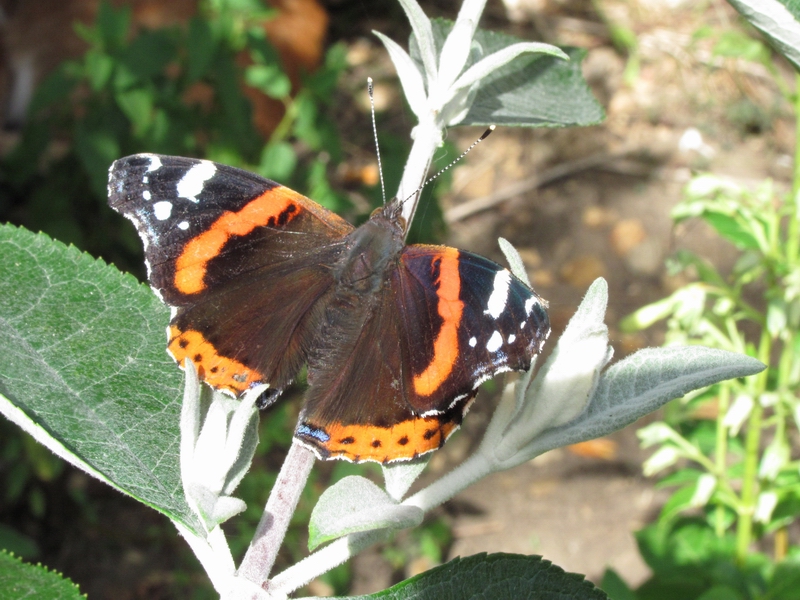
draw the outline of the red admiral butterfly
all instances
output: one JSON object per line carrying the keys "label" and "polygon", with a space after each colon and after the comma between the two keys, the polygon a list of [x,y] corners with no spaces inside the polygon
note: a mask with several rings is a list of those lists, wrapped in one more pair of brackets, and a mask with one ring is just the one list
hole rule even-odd
{"label": "red admiral butterfly", "polygon": [[259,383],[271,385],[261,404],[271,404],[307,364],[309,387],[295,437],[321,457],[384,462],[411,459],[440,447],[459,424],[480,383],[501,372],[527,369],[549,333],[548,314],[540,297],[507,270],[486,258],[450,247],[404,244],[405,223],[400,215],[401,203],[395,200],[376,210],[368,221],[357,228],[299,193],[249,172],[203,160],[140,153],[118,160],[110,167],[109,204],[134,223],[143,241],[150,283],[156,294],[173,310],[168,332],[168,351],[180,365],[191,359],[205,383],[237,396]]}

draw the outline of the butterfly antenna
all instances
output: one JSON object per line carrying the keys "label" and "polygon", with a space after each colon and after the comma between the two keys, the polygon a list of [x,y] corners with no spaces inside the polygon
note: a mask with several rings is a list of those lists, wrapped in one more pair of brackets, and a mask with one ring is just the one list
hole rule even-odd
{"label": "butterfly antenna", "polygon": [[476,146],[490,135],[495,130],[496,126],[494,125],[490,125],[483,134],[456,158],[453,161],[423,182],[413,193],[403,200],[403,204],[420,193],[424,187],[447,171],[462,159]]}
{"label": "butterfly antenna", "polygon": [[386,205],[386,198],[384,177],[383,173],[377,132],[373,86],[373,81],[371,77],[368,77],[368,91],[371,107],[371,113],[374,138],[380,178],[382,194],[383,204]]}

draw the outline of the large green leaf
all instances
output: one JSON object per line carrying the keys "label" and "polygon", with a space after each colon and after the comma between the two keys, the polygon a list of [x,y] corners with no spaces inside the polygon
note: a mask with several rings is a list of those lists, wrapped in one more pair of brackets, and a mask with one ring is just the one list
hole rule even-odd
{"label": "large green leaf", "polygon": [[44,566],[27,564],[5,552],[0,551],[0,596],[5,600],[77,600],[85,598],[73,582],[57,573],[47,570]]}
{"label": "large green leaf", "polygon": [[201,531],[184,500],[179,469],[179,419],[182,390],[180,372],[165,352],[168,312],[147,287],[105,263],[43,235],[6,225],[0,227],[0,353],[0,411],[64,458],[195,531]]}
{"label": "large green leaf", "polygon": [[[482,80],[469,112],[460,125],[548,126],[554,127],[598,124],[604,117],[604,111],[592,94],[581,73],[581,63],[586,51],[575,48],[562,48],[569,57],[569,61],[542,54],[525,54],[496,70]],[[478,29],[472,43],[480,46],[481,52],[472,54],[464,70],[482,58],[511,45],[526,41],[506,34]],[[432,25],[438,53],[453,26],[453,22],[442,19],[432,19]],[[412,56],[418,57],[415,41],[412,36],[411,44]]]}
{"label": "large green leaf", "polygon": [[412,598],[416,600],[446,600],[451,599],[466,600],[473,599],[514,600],[525,598],[533,600],[608,600],[608,596],[581,575],[569,573],[539,556],[529,556],[500,553],[487,555],[483,553],[464,558],[457,558],[445,564],[402,582],[384,591],[368,596],[359,596],[358,599],[398,600]]}
{"label": "large green leaf", "polygon": [[800,69],[800,0],[729,0],[730,4],[746,18],[751,24],[762,32],[779,52],[794,64],[796,68]]}

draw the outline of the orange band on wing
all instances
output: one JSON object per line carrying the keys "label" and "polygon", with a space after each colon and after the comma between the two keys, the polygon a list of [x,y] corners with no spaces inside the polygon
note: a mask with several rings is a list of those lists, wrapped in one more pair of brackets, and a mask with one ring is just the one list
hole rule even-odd
{"label": "orange band on wing", "polygon": [[188,242],[177,260],[174,281],[176,288],[183,294],[194,294],[205,290],[204,279],[209,262],[219,254],[224,246],[232,236],[243,236],[252,232],[258,226],[283,226],[301,213],[296,202],[296,193],[284,187],[276,187],[251,201],[237,212],[226,212],[212,224],[209,229]]}
{"label": "orange band on wing", "polygon": [[193,330],[182,331],[172,324],[169,329],[168,351],[179,364],[183,365],[184,359],[188,359],[195,363],[199,378],[215,388],[227,390],[237,396],[251,387],[255,384],[264,382],[264,377],[256,371],[235,360],[219,355],[213,345],[199,331]]}
{"label": "orange band on wing", "polygon": [[442,422],[437,416],[408,419],[388,428],[369,425],[346,425],[334,423],[324,428],[317,428],[310,424],[306,426],[328,435],[329,439],[325,442],[311,436],[300,436],[302,440],[306,441],[323,453],[323,458],[343,458],[350,461],[374,461],[384,463],[396,460],[409,460],[441,447],[449,436],[458,428],[459,423],[454,420]]}
{"label": "orange band on wing", "polygon": [[434,342],[433,357],[427,368],[413,379],[414,391],[421,396],[428,396],[436,391],[451,373],[458,354],[458,331],[463,311],[463,302],[459,299],[461,286],[458,264],[459,251],[454,248],[444,248],[437,258],[439,262],[439,274],[437,291],[438,301],[437,311],[443,322],[441,328]]}

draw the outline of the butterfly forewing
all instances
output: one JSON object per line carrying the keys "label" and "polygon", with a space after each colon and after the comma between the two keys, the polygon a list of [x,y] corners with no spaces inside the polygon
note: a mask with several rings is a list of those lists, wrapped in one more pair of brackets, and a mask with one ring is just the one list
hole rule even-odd
{"label": "butterfly forewing", "polygon": [[[181,306],[194,303],[207,288],[226,285],[261,260],[279,260],[266,254],[256,255],[251,247],[281,252],[312,250],[338,239],[353,229],[346,221],[292,190],[250,172],[204,160],[149,154],[138,154],[118,160],[109,168],[109,205],[133,222],[143,241],[150,285],[170,306]],[[214,271],[214,262],[224,266]],[[268,247],[269,238],[273,239],[272,249]],[[210,270],[214,281],[207,277]]]}
{"label": "butterfly forewing", "polygon": [[188,358],[194,361],[202,378],[213,386],[238,394],[256,384],[266,382],[280,390],[292,380],[303,363],[310,330],[314,328],[314,305],[328,290],[333,282],[327,267],[334,258],[342,237],[353,229],[347,222],[292,190],[248,172],[203,160],[144,154],[117,160],[110,169],[109,204],[133,222],[143,239],[151,286],[166,303],[176,308],[168,333],[168,350],[179,363]]}

